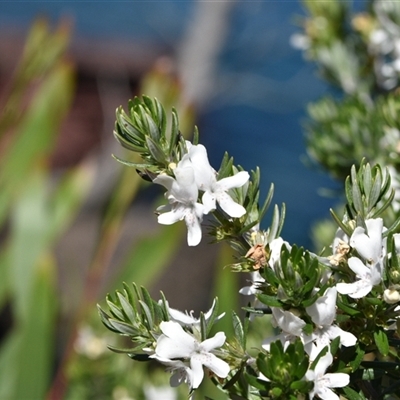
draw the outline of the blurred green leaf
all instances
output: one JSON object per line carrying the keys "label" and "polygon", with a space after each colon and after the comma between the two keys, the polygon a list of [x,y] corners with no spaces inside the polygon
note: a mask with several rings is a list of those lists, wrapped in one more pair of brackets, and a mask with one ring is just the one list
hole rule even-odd
{"label": "blurred green leaf", "polygon": [[53,362],[55,321],[57,305],[55,283],[55,263],[51,256],[43,256],[35,266],[34,272],[31,276],[32,289],[27,297],[27,310],[24,320],[18,321],[11,335],[3,344],[0,351],[0,399],[44,399],[52,374]]}
{"label": "blurred green leaf", "polygon": [[235,334],[231,319],[230,318],[231,314],[231,310],[239,310],[238,294],[240,288],[239,287],[239,275],[234,273],[228,268],[224,268],[224,266],[229,265],[232,261],[233,251],[226,243],[221,244],[219,253],[216,262],[215,276],[214,280],[215,280],[213,291],[216,297],[218,295],[219,303],[219,312],[227,312],[227,315],[218,322],[218,330],[222,330],[229,336]]}
{"label": "blurred green leaf", "polygon": [[71,64],[63,63],[49,73],[38,89],[30,106],[25,112],[19,128],[13,135],[13,140],[2,155],[0,163],[0,223],[4,221],[9,206],[13,198],[26,183],[27,178],[33,168],[45,162],[53,148],[60,124],[70,106],[73,90],[73,70]]}
{"label": "blurred green leaf", "polygon": [[116,275],[108,286],[107,290],[112,290],[120,285],[122,281],[127,283],[134,282],[140,283],[140,285],[147,286],[156,279],[163,269],[167,265],[181,245],[186,228],[183,224],[175,224],[168,226],[160,226],[158,234],[141,238],[133,245],[132,249],[128,254],[121,270]]}

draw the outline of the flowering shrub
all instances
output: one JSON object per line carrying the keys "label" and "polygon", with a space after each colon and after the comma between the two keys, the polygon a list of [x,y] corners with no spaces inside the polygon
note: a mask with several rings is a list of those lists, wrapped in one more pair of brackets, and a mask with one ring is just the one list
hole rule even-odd
{"label": "flowering shrub", "polygon": [[[217,172],[210,166],[205,147],[199,143],[197,130],[191,143],[180,136],[177,113],[173,111],[169,126],[163,107],[157,100],[144,97],[129,102],[128,113],[118,108],[115,135],[122,146],[141,155],[143,163],[120,162],[135,168],[143,178],[165,187],[167,204],[157,210],[159,224],[171,224],[183,220],[187,227],[188,246],[196,246],[203,239],[201,226],[204,215],[209,215],[212,220],[209,234],[217,241],[228,241],[236,253],[236,262],[229,267],[234,271],[250,275],[250,285],[239,290],[242,295],[251,296],[243,318],[232,309],[231,317],[235,335],[227,338],[224,332],[215,332],[214,326],[224,315],[219,315],[217,297],[209,311],[198,317],[172,309],[162,293],[159,300],[152,299],[146,288],[125,284],[123,290],[107,296],[108,311],[99,307],[100,318],[108,330],[132,339],[132,347],[125,349],[110,347],[113,351],[125,353],[134,360],[143,361],[157,360],[171,373],[171,387],[185,382],[192,397],[203,381],[205,369],[215,384],[230,398],[245,399],[340,399],[369,399],[400,398],[399,330],[400,272],[400,236],[397,232],[400,220],[396,218],[391,226],[384,225],[385,212],[391,211],[394,195],[389,172],[376,165],[372,167],[363,160],[358,169],[353,166],[345,185],[347,203],[342,217],[331,211],[337,230],[328,255],[321,256],[286,241],[280,236],[286,208],[274,206],[271,225],[265,230],[260,228],[260,224],[272,201],[273,184],[263,204],[259,203],[259,169],[248,173],[236,165],[226,153]],[[256,350],[247,347],[247,339],[251,331],[254,317],[269,318],[275,328],[273,336],[264,338]]]}

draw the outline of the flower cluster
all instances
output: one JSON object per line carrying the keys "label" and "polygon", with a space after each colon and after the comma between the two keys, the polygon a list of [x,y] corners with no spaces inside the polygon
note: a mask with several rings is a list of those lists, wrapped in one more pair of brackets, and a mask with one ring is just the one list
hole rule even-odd
{"label": "flower cluster", "polygon": [[[101,319],[108,329],[131,338],[134,347],[127,349],[112,349],[139,361],[156,360],[171,373],[171,387],[186,383],[191,394],[200,389],[206,375],[230,398],[255,399],[347,399],[385,398],[389,395],[400,396],[400,336],[398,326],[400,314],[400,218],[392,218],[394,193],[389,172],[363,161],[358,169],[352,168],[345,184],[347,204],[342,219],[332,212],[337,229],[329,251],[319,255],[284,240],[281,236],[285,208],[275,206],[271,225],[265,230],[260,228],[260,222],[272,199],[272,188],[261,208],[258,204],[258,170],[250,175],[233,164],[231,159],[225,157],[218,172],[210,166],[205,146],[185,141],[173,134],[167,136],[164,131],[154,132],[160,116],[153,113],[160,108],[139,106],[131,112],[136,118],[127,120],[136,130],[118,127],[119,135],[127,141],[134,130],[135,146],[147,163],[133,165],[155,183],[165,187],[168,206],[159,207],[158,221],[163,225],[185,220],[188,230],[188,245],[197,245],[202,238],[201,224],[204,214],[215,216],[214,226],[210,233],[218,240],[227,240],[236,252],[236,262],[230,266],[232,271],[250,274],[250,283],[239,291],[242,295],[251,296],[243,321],[233,310],[231,314],[235,335],[229,338],[222,330],[215,332],[214,326],[225,314],[218,314],[218,299],[214,300],[210,310],[196,318],[191,313],[183,313],[170,307],[164,296],[158,302],[152,299],[146,289],[133,286],[134,292],[126,285],[123,291],[107,297],[109,312],[99,308]],[[248,344],[252,339],[252,326],[260,317],[267,321],[274,330],[255,345]],[[139,120],[146,120],[154,118],[151,132],[146,132]],[[159,138],[159,144],[150,140],[151,135]]]}
{"label": "flower cluster", "polygon": [[[249,174],[245,171],[241,171],[229,177],[217,180],[217,173],[209,163],[206,148],[202,145],[192,145],[189,141],[185,141],[188,151],[177,164],[169,164],[170,168],[173,172],[174,178],[164,173],[158,175],[153,182],[164,186],[167,190],[165,196],[168,200],[171,210],[158,216],[158,222],[162,224],[171,224],[184,219],[188,229],[188,246],[197,246],[202,238],[201,223],[204,215],[216,209],[218,203],[221,208],[229,217],[238,218],[244,215],[246,211],[244,207],[233,200],[228,192],[230,189],[242,187],[249,179]],[[198,202],[199,192],[203,192],[201,199],[202,203]],[[158,211],[164,210],[165,206],[161,206]]]}

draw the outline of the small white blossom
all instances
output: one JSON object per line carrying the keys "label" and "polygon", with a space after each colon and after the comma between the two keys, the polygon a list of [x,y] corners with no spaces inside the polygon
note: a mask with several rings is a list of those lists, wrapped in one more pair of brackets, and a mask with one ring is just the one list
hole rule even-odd
{"label": "small white blossom", "polygon": [[97,336],[90,326],[85,326],[79,329],[77,338],[74,344],[75,349],[77,353],[82,354],[91,359],[97,359],[107,351],[107,344],[108,338]]}
{"label": "small white blossom", "polygon": [[274,318],[274,324],[279,327],[282,331],[293,335],[298,337],[302,337],[303,331],[302,331],[306,324],[302,319],[290,311],[285,310],[275,307],[270,307]]}
{"label": "small white blossom", "polygon": [[373,287],[381,282],[381,273],[380,269],[377,264],[370,267],[363,264],[361,260],[355,257],[351,257],[348,261],[349,268],[354,272],[359,279],[352,283],[338,283],[336,286],[338,292],[342,294],[347,294],[353,298],[361,298],[367,295],[371,291]]}
{"label": "small white blossom", "polygon": [[361,227],[356,227],[350,239],[350,246],[356,249],[358,253],[367,263],[371,264],[375,264],[381,262],[383,255],[383,248],[384,242],[382,237],[383,227],[383,221],[380,217],[376,219],[369,219],[365,221],[367,229],[366,233],[365,229]]}
{"label": "small white blossom", "polygon": [[198,196],[198,189],[195,181],[193,168],[187,155],[185,155],[174,170],[175,179],[165,174],[161,174],[155,178],[153,182],[162,185],[167,188],[166,196],[171,206],[171,211],[163,213],[158,216],[158,223],[169,225],[181,220],[185,220],[188,230],[187,240],[189,246],[196,246],[201,240],[202,235],[201,228],[201,223],[204,212],[204,206],[197,202]]}
{"label": "small white blossom", "polygon": [[[184,326],[193,326],[199,330],[200,326],[200,318],[195,318],[193,315],[193,311],[187,312],[182,312],[178,310],[168,307],[168,312],[171,319],[172,320],[179,323]],[[210,309],[204,315],[206,323],[210,318],[213,312],[216,305],[216,301],[214,300],[212,305]],[[225,312],[216,317],[216,321],[222,318],[225,314]]]}
{"label": "small white blossom", "polygon": [[189,156],[193,166],[195,175],[195,179],[199,190],[204,191],[202,198],[202,202],[205,208],[205,214],[216,209],[216,201],[222,209],[231,217],[239,218],[247,212],[244,207],[233,200],[231,196],[227,193],[229,189],[242,187],[249,179],[249,174],[245,171],[239,172],[232,176],[224,178],[218,181],[216,177],[216,172],[209,163],[206,148],[202,145],[188,145]]}
{"label": "small white blossom", "polygon": [[285,350],[289,344],[295,341],[297,337],[300,337],[304,343],[305,336],[303,333],[303,329],[306,324],[302,319],[294,314],[290,311],[285,310],[275,307],[271,307],[273,318],[271,322],[274,327],[279,327],[282,331],[281,333],[275,336],[265,339],[262,344],[262,347],[268,351],[270,350],[270,344],[275,341],[280,340]]}
{"label": "small white blossom", "polygon": [[346,347],[356,345],[357,339],[352,333],[344,331],[338,325],[332,325],[336,316],[336,307],[337,291],[335,287],[327,289],[324,295],[317,299],[315,303],[305,309],[310,316],[316,327],[311,336],[311,340],[305,345],[305,349],[309,355],[311,360],[314,360],[320,352],[325,346],[330,346],[331,341],[340,336],[340,344]]}
{"label": "small white blossom", "polygon": [[175,390],[168,386],[160,386],[158,387],[151,385],[148,384],[143,388],[145,396],[145,400],[157,400],[161,399],[166,400],[177,400],[177,394]]}
{"label": "small white blossom", "polygon": [[258,271],[250,272],[251,276],[251,280],[252,284],[250,286],[246,286],[240,289],[239,293],[243,295],[254,295],[260,292],[258,288],[260,284],[261,284],[266,281],[265,280]]}
{"label": "small white blossom", "polygon": [[309,381],[314,382],[314,386],[312,390],[309,394],[309,399],[312,400],[316,396],[324,400],[339,400],[339,396],[336,395],[330,388],[343,387],[348,385],[350,381],[349,375],[344,373],[329,373],[325,374],[326,369],[332,364],[333,360],[332,354],[329,351],[326,355],[320,358],[314,370],[308,370],[305,377]]}
{"label": "small white blossom", "polygon": [[288,242],[284,241],[280,236],[269,243],[270,254],[269,257],[269,261],[268,263],[271,268],[275,270],[275,264],[280,262],[280,256],[282,248],[282,246],[285,246],[290,252],[291,248],[291,247]]}
{"label": "small white blossom", "polygon": [[182,326],[178,323],[173,321],[164,321],[159,325],[162,333],[157,341],[155,352],[151,357],[168,366],[173,373],[171,380],[171,385],[176,385],[186,381],[192,390],[198,388],[203,379],[204,375],[203,366],[207,368],[220,378],[226,378],[230,371],[229,364],[217,357],[212,351],[217,348],[221,347],[224,343],[226,338],[224,332],[219,332],[213,337],[200,342],[192,335],[183,330]]}

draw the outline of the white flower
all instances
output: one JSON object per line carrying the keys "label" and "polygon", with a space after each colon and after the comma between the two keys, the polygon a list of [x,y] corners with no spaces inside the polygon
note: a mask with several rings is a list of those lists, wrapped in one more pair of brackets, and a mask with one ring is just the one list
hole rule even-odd
{"label": "white flower", "polygon": [[75,350],[80,354],[82,354],[91,359],[97,359],[103,354],[107,351],[107,339],[109,338],[96,336],[95,332],[93,330],[90,326],[85,326],[79,329],[77,338],[74,344]]}
{"label": "white flower", "polygon": [[305,377],[309,381],[314,382],[314,386],[312,390],[309,394],[309,399],[312,400],[316,396],[324,400],[339,400],[339,396],[336,395],[330,388],[343,387],[348,385],[350,380],[348,374],[342,373],[329,373],[325,374],[326,369],[332,364],[333,360],[332,354],[329,351],[326,355],[320,358],[314,370],[308,370]]}
{"label": "white flower", "polygon": [[[185,326],[193,326],[199,330],[200,324],[200,318],[193,317],[193,311],[188,312],[186,311],[185,313],[175,309],[168,307],[168,311],[169,315],[172,320],[181,324]],[[213,312],[216,305],[215,298],[209,311],[204,314],[205,321],[207,322],[210,318]],[[216,317],[216,321],[222,318],[226,314],[223,313]]]}
{"label": "white flower", "polygon": [[255,272],[251,272],[251,282],[252,282],[251,286],[246,286],[240,289],[239,293],[243,295],[254,295],[260,292],[258,288],[261,283],[265,282],[265,280],[258,271],[253,271]]}
{"label": "white flower", "polygon": [[380,269],[379,264],[373,265],[369,267],[363,264],[361,260],[355,257],[351,257],[348,261],[349,268],[354,272],[359,279],[352,283],[338,283],[336,286],[338,292],[342,294],[347,294],[353,298],[361,298],[367,295],[371,291],[373,287],[381,282],[381,273]]}
{"label": "white flower", "polygon": [[289,252],[291,249],[291,247],[288,242],[285,241],[280,237],[273,239],[269,244],[270,253],[269,258],[269,266],[273,269],[275,269],[275,264],[280,262],[280,258],[282,246],[284,245],[287,249]]}
{"label": "white flower", "polygon": [[306,324],[302,319],[291,312],[275,307],[270,307],[274,318],[275,325],[281,328],[283,332],[291,334],[298,337],[302,337],[303,331],[302,331]]}
{"label": "white flower", "polygon": [[198,189],[195,181],[193,168],[187,155],[185,155],[174,170],[175,179],[165,174],[161,174],[152,181],[167,188],[166,196],[171,206],[171,211],[163,213],[158,216],[158,223],[169,225],[181,220],[185,220],[188,230],[187,240],[189,246],[196,246],[201,240],[202,233],[201,230],[201,223],[204,212],[204,205],[197,203],[198,195]]}
{"label": "white flower", "polygon": [[311,337],[304,334],[303,329],[307,323],[290,311],[285,310],[275,307],[271,307],[273,318],[271,322],[274,327],[279,327],[282,331],[281,333],[275,336],[267,338],[263,341],[262,346],[265,350],[270,351],[270,344],[275,341],[280,340],[285,350],[291,342],[292,343],[299,337],[303,343],[308,343],[311,339]]}
{"label": "white flower", "polygon": [[157,400],[161,399],[166,400],[176,400],[177,398],[177,394],[175,390],[168,386],[160,386],[158,387],[151,385],[148,384],[143,388],[145,396],[145,400]]}
{"label": "white flower", "polygon": [[216,209],[216,201],[222,209],[231,217],[239,218],[244,215],[246,211],[243,206],[235,202],[227,192],[229,189],[242,187],[249,179],[249,172],[243,171],[239,172],[232,176],[217,181],[216,177],[216,173],[209,163],[206,148],[202,145],[188,145],[189,155],[195,174],[195,179],[199,190],[205,191],[202,197],[202,202],[205,208],[205,214]]}
{"label": "white flower", "polygon": [[306,312],[310,315],[312,320],[316,326],[316,328],[311,336],[311,341],[307,342],[305,348],[310,357],[313,361],[325,346],[330,346],[331,341],[340,336],[340,344],[346,347],[356,345],[357,339],[352,333],[344,331],[336,325],[332,325],[336,315],[336,307],[337,291],[335,287],[327,289],[324,295],[317,299],[315,303],[306,308]]}
{"label": "white flower", "polygon": [[154,354],[149,356],[168,366],[174,374],[171,380],[171,385],[180,383],[186,381],[192,390],[198,388],[204,376],[203,365],[221,378],[226,378],[230,371],[229,365],[224,361],[215,356],[212,351],[224,344],[226,338],[224,332],[219,332],[213,337],[200,342],[192,335],[184,331],[182,327],[179,323],[173,321],[163,322],[159,325],[162,333],[158,339]]}
{"label": "white flower", "polygon": [[383,228],[383,221],[380,217],[376,219],[369,219],[365,221],[367,229],[367,234],[364,228],[360,227],[356,227],[350,239],[350,246],[356,249],[359,255],[365,259],[369,264],[375,264],[381,261],[383,254],[383,240],[382,236]]}

